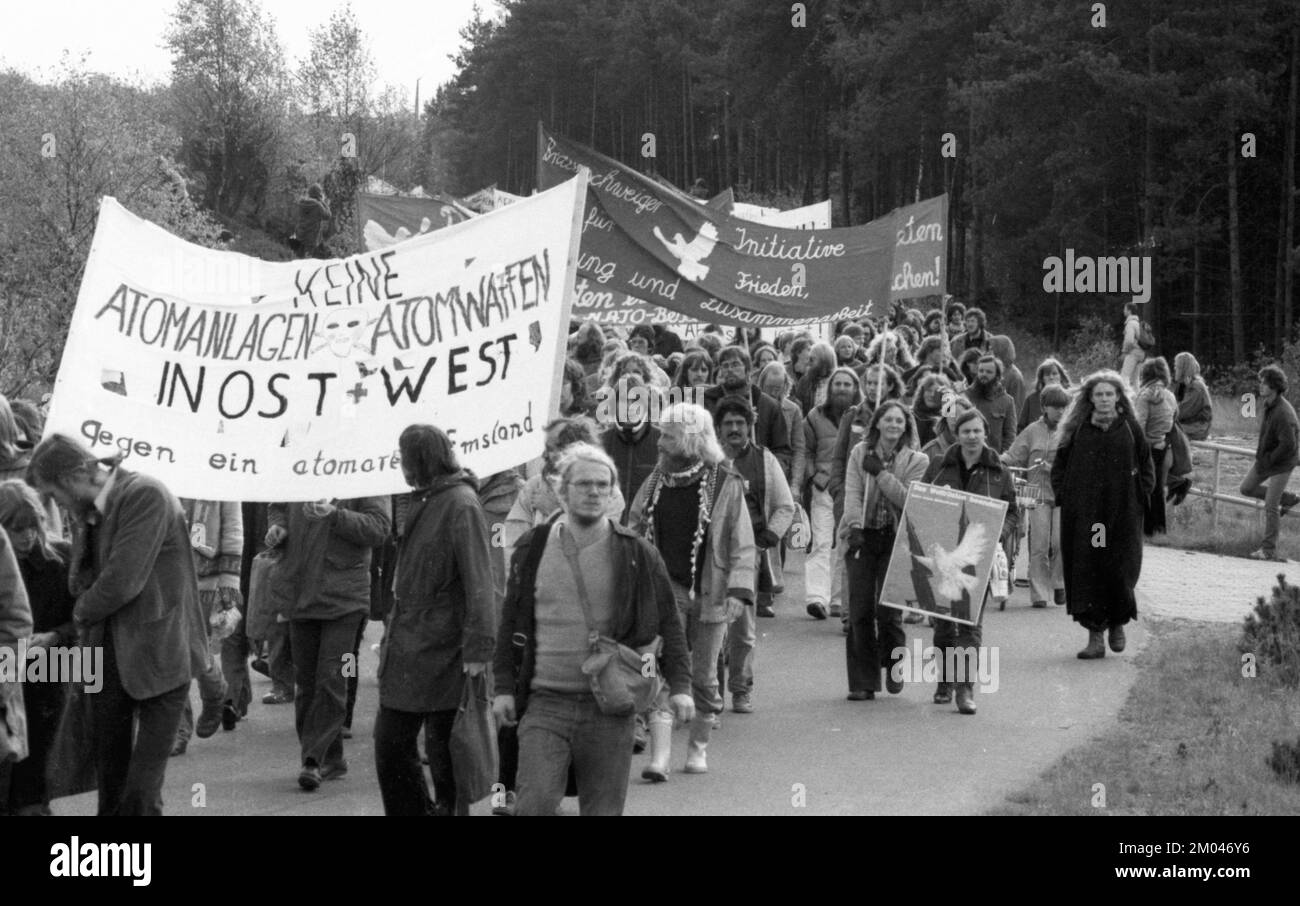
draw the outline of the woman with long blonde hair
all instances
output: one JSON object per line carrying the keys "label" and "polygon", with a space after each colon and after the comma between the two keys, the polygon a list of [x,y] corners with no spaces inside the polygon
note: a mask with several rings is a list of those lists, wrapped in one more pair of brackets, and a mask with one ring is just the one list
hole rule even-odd
{"label": "woman with long blonde hair", "polygon": [[1105,657],[1103,634],[1108,632],[1110,649],[1118,653],[1125,649],[1124,625],[1138,615],[1134,592],[1142,566],[1144,505],[1156,481],[1149,445],[1134,415],[1125,380],[1115,371],[1103,370],[1089,376],[1062,419],[1058,432],[1057,452],[1051,470],[1052,493],[1061,510],[1062,553],[1068,613],[1089,632],[1089,643],[1077,656],[1085,660]]}

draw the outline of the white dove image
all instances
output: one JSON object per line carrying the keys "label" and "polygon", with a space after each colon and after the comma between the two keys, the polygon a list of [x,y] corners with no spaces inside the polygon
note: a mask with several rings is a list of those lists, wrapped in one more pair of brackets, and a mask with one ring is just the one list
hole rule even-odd
{"label": "white dove image", "polygon": [[[388,247],[409,238],[413,235],[408,228],[404,226],[398,227],[395,234],[389,234],[386,229],[375,221],[369,219],[363,227],[363,237],[367,251],[372,251]],[[432,225],[429,217],[423,217],[421,223],[419,234],[427,233]]]}
{"label": "white dove image", "polygon": [[930,544],[928,557],[915,556],[918,563],[929,571],[932,578],[938,578],[938,594],[950,601],[961,599],[963,590],[972,592],[979,579],[963,570],[977,564],[984,548],[987,531],[985,526],[977,523],[969,526],[964,536],[953,551],[948,552],[937,542]]}
{"label": "white dove image", "polygon": [[698,282],[705,279],[709,271],[709,266],[702,264],[702,260],[710,255],[717,243],[718,235],[716,227],[707,221],[702,224],[699,232],[695,238],[688,242],[681,233],[676,233],[670,243],[657,225],[653,229],[654,236],[679,260],[677,270],[686,279]]}

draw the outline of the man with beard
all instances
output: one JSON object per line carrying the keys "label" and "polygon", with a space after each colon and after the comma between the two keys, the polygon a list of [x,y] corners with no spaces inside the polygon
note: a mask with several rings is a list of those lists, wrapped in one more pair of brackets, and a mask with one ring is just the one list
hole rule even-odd
{"label": "man with beard", "polygon": [[[691,652],[695,714],[690,726],[690,745],[684,770],[689,773],[707,773],[706,751],[715,717],[724,709],[716,670],[727,627],[754,601],[756,549],[741,477],[728,463],[717,441],[711,417],[702,406],[677,403],[664,412],[660,422],[659,463],[637,493],[630,512],[628,527],[651,543],[664,558]],[[656,783],[667,779],[670,756],[672,716],[666,700],[659,701],[650,719],[652,760],[641,776]]]}
{"label": "man with beard", "polygon": [[957,366],[953,361],[943,338],[936,336],[927,336],[920,345],[917,356],[918,364],[901,374],[908,394],[914,393],[924,379],[931,374],[938,374],[953,382],[961,380],[961,374]]}
{"label": "man with beard", "polygon": [[826,403],[811,409],[805,422],[806,472],[799,482],[812,528],[812,548],[805,562],[805,585],[808,614],[821,621],[829,615],[841,617],[845,576],[842,558],[834,557],[832,551],[835,540],[835,514],[834,459],[842,427],[853,407],[862,401],[858,377],[851,369],[840,367],[831,372]]}
{"label": "man with beard", "polygon": [[854,446],[864,438],[872,415],[881,401],[902,398],[903,384],[898,371],[889,364],[872,363],[864,372],[860,382],[860,403],[848,411],[845,418],[841,419],[832,460],[830,492],[836,500],[834,519],[838,526],[842,506],[842,490],[844,485],[847,461]]}
{"label": "man with beard", "polygon": [[966,391],[966,396],[983,416],[988,427],[988,443],[999,455],[1012,445],[1016,436],[1017,412],[1015,402],[1005,389],[1002,382],[1003,372],[1002,364],[995,356],[988,354],[981,357],[977,363],[975,384]]}
{"label": "man with beard", "polygon": [[[768,559],[776,555],[781,540],[793,520],[794,506],[788,483],[775,457],[759,445],[750,442],[754,416],[752,408],[744,397],[724,397],[715,411],[715,422],[726,456],[744,481],[745,499],[757,548],[756,578],[757,608],[767,611],[758,615],[772,616],[772,572]],[[732,695],[732,709],[737,713],[751,713],[753,709],[750,699],[753,682],[752,663],[755,644],[757,639],[755,609],[746,607],[729,629],[726,659],[730,668],[728,688]]]}
{"label": "man with beard", "polygon": [[750,385],[751,360],[747,350],[738,346],[729,346],[722,349],[717,356],[716,377],[718,384],[704,392],[704,405],[712,418],[720,399],[728,395],[738,395],[748,399],[756,414],[753,441],[771,451],[777,458],[785,474],[789,476],[793,455],[785,420],[778,402],[765,394],[756,386]]}
{"label": "man with beard", "polygon": [[965,350],[977,349],[983,352],[990,352],[991,336],[986,330],[987,320],[984,312],[978,308],[970,308],[965,311],[964,316],[965,332],[952,339],[952,355],[959,358]]}
{"label": "man with beard", "polygon": [[[629,503],[657,463],[659,431],[651,422],[649,407],[644,402],[648,397],[648,391],[640,376],[632,374],[624,376],[615,386],[611,399],[613,422],[604,429],[600,437],[602,447],[616,465],[619,484],[623,499]],[[628,511],[626,506],[620,519],[620,525],[627,525]]]}

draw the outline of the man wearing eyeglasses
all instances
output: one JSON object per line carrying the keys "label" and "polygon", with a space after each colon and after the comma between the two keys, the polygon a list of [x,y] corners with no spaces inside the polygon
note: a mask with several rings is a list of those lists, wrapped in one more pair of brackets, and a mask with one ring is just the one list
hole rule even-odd
{"label": "man wearing eyeglasses", "polygon": [[618,477],[613,462],[602,449],[581,442],[568,447],[556,466],[563,513],[553,522],[536,527],[520,538],[513,556],[494,659],[494,712],[499,726],[518,726],[519,754],[515,815],[554,815],[564,796],[570,764],[574,767],[581,815],[622,815],[626,797],[636,714],[609,714],[600,709],[583,666],[591,652],[590,634],[598,633],[634,649],[644,649],[660,636],[662,649],[652,667],[666,678],[672,709],[683,723],[694,717],[689,658],[667,569],[656,549],[608,517],[604,511]]}

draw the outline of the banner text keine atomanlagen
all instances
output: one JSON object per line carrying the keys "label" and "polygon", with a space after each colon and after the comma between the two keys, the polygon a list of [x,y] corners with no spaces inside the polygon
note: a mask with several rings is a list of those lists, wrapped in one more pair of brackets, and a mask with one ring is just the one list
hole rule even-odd
{"label": "banner text keine atomanlagen", "polygon": [[[168,269],[136,266],[141,255],[167,255],[169,246],[184,244],[105,199],[51,406],[50,427],[128,456],[132,466],[164,478],[180,496],[241,500],[291,500],[403,491],[395,452],[400,431],[413,422],[434,423],[448,431],[468,466],[482,475],[512,467],[541,453],[542,429],[557,392],[572,294],[580,198],[568,184],[500,211],[380,250],[337,261],[255,262],[257,294],[206,295],[198,302],[167,281]],[[185,255],[231,255],[187,246]]]}

